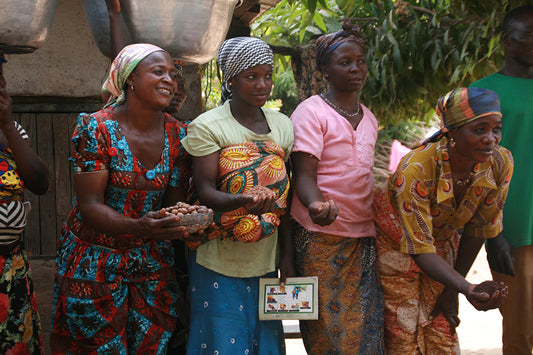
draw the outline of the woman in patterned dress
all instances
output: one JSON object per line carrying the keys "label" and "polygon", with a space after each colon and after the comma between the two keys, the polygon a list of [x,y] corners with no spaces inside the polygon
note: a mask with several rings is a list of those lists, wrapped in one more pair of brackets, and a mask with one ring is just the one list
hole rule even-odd
{"label": "woman in patterned dress", "polygon": [[176,322],[177,284],[174,273],[174,255],[170,239],[191,238],[183,227],[172,226],[178,219],[165,216],[160,209],[184,199],[190,173],[188,156],[180,143],[186,133],[184,125],[162,111],[169,104],[177,89],[177,74],[171,56],[159,47],[148,44],[134,44],[124,48],[114,60],[104,87],[113,96],[104,109],[92,114],[81,114],[72,137],[73,147],[72,158],[77,197],[59,238],[55,286],[52,334],[52,349],[54,354],[127,354],[131,353],[164,354]]}
{"label": "woman in patterned dress", "polygon": [[375,191],[375,206],[380,275],[385,302],[385,341],[387,354],[459,354],[455,328],[458,324],[458,292],[463,293],[471,304],[479,310],[496,309],[503,301],[507,293],[507,287],[495,292],[491,298],[486,292],[474,291],[475,286],[464,279],[485,239],[497,236],[502,231],[502,212],[513,169],[513,161],[510,151],[498,145],[501,138],[501,117],[498,94],[490,90],[475,88],[460,88],[450,92],[439,99],[436,110],[441,118],[442,129],[420,147],[409,153],[402,159],[396,171],[390,178],[386,190]]}
{"label": "woman in patterned dress", "polygon": [[[177,309],[178,317],[176,326],[173,337],[169,343],[168,352],[182,354],[186,352],[186,347],[189,324],[189,314],[190,304],[187,293],[188,288],[187,253],[188,249],[183,240],[174,239],[172,242],[174,248],[175,258],[175,272],[178,283],[178,291],[180,300],[177,304]],[[120,21],[122,7],[119,0],[106,0],[106,4],[109,16],[110,48],[112,57],[116,57],[126,44]],[[169,114],[181,122],[188,123],[189,121],[181,117],[179,113],[181,108],[187,97],[186,84],[183,75],[183,68],[181,60],[175,59],[174,62],[177,74],[177,90],[169,105],[163,111]],[[108,101],[110,94],[106,92],[102,94],[104,103]]]}
{"label": "woman in patterned dress", "polygon": [[383,350],[383,301],[379,284],[374,222],[372,207],[374,182],[372,173],[374,149],[377,137],[378,123],[372,112],[358,100],[368,73],[364,43],[357,27],[346,21],[341,31],[321,36],[317,41],[316,66],[323,74],[329,85],[328,91],[311,97],[301,103],[291,116],[295,132],[295,142],[291,155],[295,192],[290,213],[295,222],[296,267],[300,276],[318,276],[319,308],[319,320],[299,321],[306,350],[311,354],[381,354]]}
{"label": "woman in patterned dress", "polygon": [[[189,253],[189,272],[191,303],[191,321],[187,354],[285,354],[283,328],[280,320],[262,321],[258,319],[259,277],[277,277],[277,266],[281,271],[281,279],[292,275],[292,247],[285,209],[289,186],[285,164],[293,142],[293,132],[291,122],[287,116],[264,107],[272,88],[273,53],[267,44],[257,38],[237,37],[224,42],[218,53],[217,60],[224,77],[223,92],[224,104],[197,117],[189,126],[188,134],[183,143],[188,152],[193,156],[194,187],[200,202],[214,209],[216,226],[203,245],[190,245],[198,250]],[[266,192],[260,195],[250,195],[249,191],[260,184]],[[281,261],[278,256],[281,248]]]}
{"label": "woman in patterned dress", "polygon": [[23,194],[25,187],[36,194],[44,194],[48,187],[48,171],[43,161],[37,156],[28,143],[28,135],[19,123],[12,119],[11,100],[5,89],[6,82],[3,76],[2,63],[6,61],[0,53],[0,354],[44,354],[43,342],[40,323],[27,254],[21,242],[22,233],[26,223],[26,210],[29,206],[29,202],[23,202]]}

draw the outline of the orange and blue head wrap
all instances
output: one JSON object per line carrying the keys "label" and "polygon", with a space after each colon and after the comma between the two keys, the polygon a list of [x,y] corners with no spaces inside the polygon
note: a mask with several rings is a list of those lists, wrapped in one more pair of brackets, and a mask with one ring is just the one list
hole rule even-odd
{"label": "orange and blue head wrap", "polygon": [[435,110],[441,120],[441,129],[426,141],[433,142],[437,140],[449,131],[453,129],[458,128],[475,120],[490,115],[497,115],[502,116],[500,106],[500,102],[498,94],[492,90],[476,87],[458,88],[451,91],[441,97],[438,101]]}
{"label": "orange and blue head wrap", "polygon": [[342,44],[348,42],[353,42],[360,45],[364,49],[365,45],[365,41],[359,32],[359,28],[356,24],[354,27],[349,19],[345,19],[343,23],[342,30],[332,33],[322,35],[317,39],[316,46],[316,60],[315,65],[317,70],[322,70],[322,66],[327,63],[332,52]]}

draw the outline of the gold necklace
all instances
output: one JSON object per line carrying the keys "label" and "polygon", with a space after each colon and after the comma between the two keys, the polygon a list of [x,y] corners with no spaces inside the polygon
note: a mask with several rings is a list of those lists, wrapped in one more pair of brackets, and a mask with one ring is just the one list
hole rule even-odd
{"label": "gold necklace", "polygon": [[349,113],[345,111],[338,106],[333,103],[329,100],[327,98],[324,93],[321,93],[320,96],[323,100],[338,112],[341,113],[341,114],[351,118],[357,116],[360,112],[360,104],[357,105],[357,111],[354,113]]}
{"label": "gold necklace", "polygon": [[458,185],[456,186],[462,187],[467,186],[471,181],[473,177],[474,173],[473,169],[468,176],[467,178],[463,179],[459,180],[461,179],[454,178],[453,181]]}

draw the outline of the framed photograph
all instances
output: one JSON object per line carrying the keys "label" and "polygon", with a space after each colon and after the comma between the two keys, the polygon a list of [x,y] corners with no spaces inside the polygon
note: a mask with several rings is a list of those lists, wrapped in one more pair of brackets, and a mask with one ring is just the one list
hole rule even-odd
{"label": "framed photograph", "polygon": [[309,277],[287,278],[285,285],[281,288],[278,278],[260,278],[259,301],[259,320],[266,320],[303,319],[314,320],[318,319],[318,278],[315,276]]}

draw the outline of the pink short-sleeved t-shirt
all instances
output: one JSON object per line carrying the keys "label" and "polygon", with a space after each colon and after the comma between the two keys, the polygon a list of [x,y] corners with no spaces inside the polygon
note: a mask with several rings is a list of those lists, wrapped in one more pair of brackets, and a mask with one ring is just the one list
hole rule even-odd
{"label": "pink short-sleeved t-shirt", "polygon": [[372,208],[374,179],[372,173],[375,146],[378,128],[377,120],[370,110],[361,104],[364,115],[355,131],[347,120],[328,105],[319,96],[315,95],[302,102],[291,115],[295,137],[292,152],[303,152],[311,154],[319,160],[317,172],[317,184],[323,195],[325,200],[333,199],[339,208],[339,214],[335,222],[327,226],[320,226],[312,222],[307,209],[294,193],[291,209],[291,216],[307,230],[348,237],[356,237],[375,236],[374,217]]}

